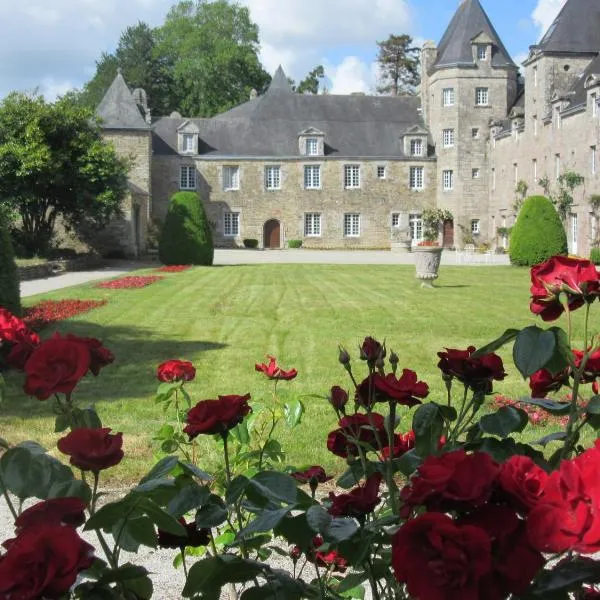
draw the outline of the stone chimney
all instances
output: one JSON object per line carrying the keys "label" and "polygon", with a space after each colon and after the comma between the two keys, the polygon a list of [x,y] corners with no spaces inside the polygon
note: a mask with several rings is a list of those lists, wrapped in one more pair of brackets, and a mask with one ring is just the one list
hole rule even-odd
{"label": "stone chimney", "polygon": [[426,41],[423,45],[421,51],[421,62],[420,66],[421,72],[421,77],[420,88],[422,108],[422,115],[426,126],[430,127],[430,78],[429,73],[436,61],[437,57],[437,48],[435,42],[431,41]]}

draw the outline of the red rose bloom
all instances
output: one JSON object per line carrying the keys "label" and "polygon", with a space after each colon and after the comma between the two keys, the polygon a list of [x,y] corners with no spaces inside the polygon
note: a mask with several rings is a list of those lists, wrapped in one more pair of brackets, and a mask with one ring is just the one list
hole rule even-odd
{"label": "red rose bloom", "polygon": [[549,476],[540,499],[530,512],[527,521],[529,539],[534,547],[542,552],[562,552],[570,550],[584,554],[590,554],[600,551],[600,479],[597,474],[600,463],[600,440],[596,440],[595,446],[573,459],[563,461],[558,470],[552,472]]}
{"label": "red rose bloom", "polygon": [[73,340],[58,337],[47,340],[40,344],[31,355],[25,366],[26,380],[24,386],[25,393],[36,396],[39,400],[46,400],[51,394],[61,393],[70,394],[89,369],[91,364],[90,352],[85,345]]}
{"label": "red rose bloom", "polygon": [[78,573],[90,567],[94,560],[94,548],[80,538],[74,528],[51,524],[39,524],[34,527],[23,530],[8,546],[8,550],[0,559],[0,598],[24,600],[37,600],[41,598],[57,599],[63,597],[75,582]]}
{"label": "red rose bloom", "polygon": [[477,358],[470,357],[477,349],[473,346],[469,346],[466,350],[462,350],[446,348],[446,352],[438,352],[439,362],[437,366],[445,376],[457,379],[474,391],[483,391],[487,394],[492,392],[492,380],[503,380],[506,376],[501,358],[494,353],[486,354]]}
{"label": "red rose bloom", "polygon": [[491,495],[499,470],[498,464],[486,453],[477,451],[467,455],[463,449],[442,454],[442,456],[429,456],[418,469],[417,473],[401,491],[401,496],[406,505],[403,509],[404,514],[409,513],[412,507],[423,505],[430,510],[472,509],[486,503]]}
{"label": "red rose bloom", "polygon": [[[600,350],[595,350],[588,358],[583,372],[581,381],[584,383],[593,383],[600,375]],[[573,354],[576,368],[580,368],[583,360],[584,352],[577,350],[573,350]]]}
{"label": "red rose bloom", "polygon": [[304,484],[313,482],[320,483],[324,483],[332,479],[332,476],[327,476],[325,470],[320,466],[313,466],[303,471],[299,471],[291,473],[291,476],[299,482]]}
{"label": "red rose bloom", "polygon": [[57,444],[58,449],[63,453],[70,456],[70,463],[82,470],[96,473],[100,471],[119,464],[124,455],[122,448],[123,440],[122,433],[110,434],[111,428],[77,428],[59,440]]}
{"label": "red rose bloom", "polygon": [[552,375],[547,369],[540,369],[530,376],[529,386],[531,390],[531,396],[534,398],[545,398],[550,392],[554,392],[560,390],[562,386],[568,382],[569,368],[554,375]]}
{"label": "red rose bloom", "polygon": [[510,507],[486,504],[458,522],[462,525],[469,525],[477,527],[486,532],[491,542],[492,566],[491,572],[482,578],[480,585],[480,597],[489,600],[504,600],[512,594],[521,597],[528,589],[531,582],[546,562],[541,553],[532,548],[527,539],[525,521],[521,520]]}
{"label": "red rose bloom", "polygon": [[[394,440],[392,458],[399,458],[408,451],[415,447],[415,435],[412,430],[404,434],[394,434]],[[388,445],[382,449],[382,456],[385,460],[390,458],[390,449]]]}
{"label": "red rose bloom", "polygon": [[329,400],[330,404],[338,411],[344,411],[345,406],[348,401],[348,394],[345,390],[338,386],[333,386],[330,391]]}
{"label": "red rose bloom", "polygon": [[210,541],[210,529],[198,529],[195,522],[186,523],[184,518],[177,519],[185,529],[187,534],[180,536],[176,535],[160,529],[158,529],[158,545],[160,548],[179,549],[187,547],[199,547],[208,545]]}
{"label": "red rose bloom", "polygon": [[333,571],[342,573],[346,571],[347,567],[347,560],[339,555],[338,551],[330,550],[324,553],[317,550],[324,544],[322,536],[315,536],[312,540],[312,545],[313,549],[307,556],[308,560],[315,563],[318,566],[324,567]]}
{"label": "red rose bloom", "polygon": [[15,521],[15,528],[18,534],[23,529],[44,525],[63,525],[77,528],[85,522],[85,516],[84,512],[86,505],[80,498],[72,497],[66,497],[64,498],[55,498],[41,501],[22,512]]}
{"label": "red rose bloom", "polygon": [[[115,356],[110,350],[103,346],[101,341],[95,338],[91,338],[81,337],[70,334],[68,334],[65,339],[75,341],[86,346],[90,354],[90,372],[95,376],[97,376],[102,368],[114,362]],[[59,334],[55,334],[53,337],[60,338]]]}
{"label": "red rose bloom", "polygon": [[191,362],[174,359],[163,362],[157,367],[157,379],[162,382],[166,382],[170,383],[176,381],[190,381],[194,379],[197,371]]}
{"label": "red rose bloom", "polygon": [[429,389],[427,384],[421,381],[417,381],[417,375],[413,370],[404,369],[401,376],[398,380],[394,374],[389,374],[384,377],[377,374],[374,376],[375,386],[383,399],[393,401],[399,404],[411,407],[421,403],[421,398],[425,398],[429,394]]}
{"label": "red rose bloom", "polygon": [[365,414],[358,413],[343,417],[339,422],[340,429],[335,430],[329,433],[327,443],[328,449],[334,454],[341,457],[346,458],[350,455],[357,456],[358,452],[355,441],[357,440],[363,443],[371,446],[375,449],[380,449],[387,439],[387,433],[384,426],[384,420],[383,416],[377,413]]}
{"label": "red rose bloom", "polygon": [[480,586],[482,579],[490,573],[492,565],[490,539],[486,532],[478,527],[467,525],[458,526],[449,516],[438,513],[426,513],[406,522],[392,538],[392,566],[395,578],[401,583],[405,583],[409,594],[414,598],[426,600],[480,600]]}
{"label": "red rose bloom", "polygon": [[297,369],[284,370],[277,365],[276,358],[272,356],[268,356],[269,360],[269,364],[255,364],[255,370],[259,372],[263,372],[268,379],[280,380],[278,379],[287,380],[294,379],[297,375]]}
{"label": "red rose bloom", "polygon": [[0,347],[5,346],[9,349],[7,361],[10,366],[19,370],[23,370],[26,363],[34,349],[40,344],[40,339],[38,335],[29,330],[23,321],[13,315],[6,309],[0,308]]}
{"label": "red rose bloom", "polygon": [[385,347],[379,342],[369,335],[364,340],[360,348],[360,359],[365,360],[372,365],[379,359],[383,359],[385,356]]}
{"label": "red rose bloom", "polygon": [[534,463],[532,459],[526,456],[514,455],[509,458],[500,468],[498,479],[499,487],[499,495],[507,499],[510,505],[519,513],[526,514],[539,502],[548,479],[548,474]]}
{"label": "red rose bloom", "polygon": [[200,434],[223,434],[241,423],[244,417],[252,411],[248,403],[250,393],[243,396],[235,395],[219,396],[217,400],[206,400],[198,402],[193,408],[188,411],[186,419],[187,424],[183,431],[188,434],[190,441]]}
{"label": "red rose bloom", "polygon": [[573,257],[555,256],[542,263],[531,268],[531,290],[532,300],[530,304],[530,310],[535,314],[541,316],[544,321],[554,321],[563,313],[564,308],[560,300],[560,293],[566,293],[568,307],[572,311],[580,307],[585,303],[591,303],[600,293],[600,280],[595,266],[588,260]]}
{"label": "red rose bloom", "polygon": [[366,481],[364,485],[356,487],[348,493],[337,495],[332,492],[329,495],[331,505],[328,511],[332,516],[339,517],[347,517],[362,518],[366,515],[372,512],[379,503],[381,499],[378,495],[379,488],[382,478],[381,473],[373,473]]}
{"label": "red rose bloom", "polygon": [[31,334],[23,321],[5,309],[0,307],[0,342],[16,343],[21,341],[29,335]]}

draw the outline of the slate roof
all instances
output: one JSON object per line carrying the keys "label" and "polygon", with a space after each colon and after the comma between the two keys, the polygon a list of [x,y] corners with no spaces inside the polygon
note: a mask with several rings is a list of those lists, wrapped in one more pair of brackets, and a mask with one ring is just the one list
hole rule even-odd
{"label": "slate roof", "polygon": [[299,155],[298,135],[311,127],[324,133],[325,156],[342,157],[401,157],[403,148],[402,137],[415,124],[423,127],[419,96],[395,97],[349,95],[304,95],[293,92],[282,69],[278,69],[266,94],[209,119],[190,119],[162,118],[153,123],[154,141],[153,149],[155,154],[177,154],[177,128],[188,119],[199,127],[199,153],[210,157],[294,157]]}
{"label": "slate roof", "polygon": [[571,95],[569,104],[569,108],[573,108],[580,105],[587,103],[587,91],[585,88],[585,83],[589,76],[595,74],[600,76],[600,55],[593,60],[592,60],[570,91]]}
{"label": "slate roof", "polygon": [[600,48],[600,2],[596,0],[568,0],[550,27],[537,45],[532,46],[532,49],[547,52],[587,53],[597,53]]}
{"label": "slate roof", "polygon": [[475,65],[472,50],[472,40],[482,33],[491,39],[493,44],[492,67],[516,67],[484,10],[478,0],[463,0],[445,32],[438,46],[438,52],[437,59],[433,66],[433,70],[458,65]]}
{"label": "slate roof", "polygon": [[149,129],[148,125],[145,121],[119,69],[119,71],[96,110],[97,116],[101,118],[105,128],[110,129]]}

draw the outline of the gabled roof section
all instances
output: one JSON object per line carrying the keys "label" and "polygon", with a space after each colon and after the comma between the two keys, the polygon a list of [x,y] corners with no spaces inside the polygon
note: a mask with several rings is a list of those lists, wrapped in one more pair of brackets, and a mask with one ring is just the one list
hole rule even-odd
{"label": "gabled roof section", "polygon": [[586,104],[587,100],[587,87],[589,87],[588,80],[595,75],[600,75],[600,54],[597,57],[592,60],[579,79],[575,83],[571,89],[571,95],[569,99],[569,108],[573,108],[573,107]]}
{"label": "gabled roof section", "polygon": [[178,133],[191,133],[195,134],[199,133],[199,129],[197,125],[193,122],[189,120],[186,120],[182,125],[177,128]]}
{"label": "gabled roof section", "polygon": [[310,135],[323,136],[324,132],[314,127],[309,127],[299,132],[298,136],[305,136]]}
{"label": "gabled roof section", "polygon": [[538,44],[531,48],[543,52],[554,52],[580,54],[597,53],[600,49],[600,2],[596,0],[568,0],[552,24]]}
{"label": "gabled roof section", "polygon": [[419,124],[418,124],[409,128],[405,131],[405,135],[428,135],[429,133],[428,129],[423,126]]}
{"label": "gabled roof section", "polygon": [[96,110],[96,114],[102,121],[103,127],[109,129],[141,129],[148,130],[149,126],[145,121],[119,69],[116,76]]}
{"label": "gabled roof section", "polygon": [[492,43],[492,59],[491,63],[493,67],[516,67],[489,19],[478,0],[463,0],[445,32],[438,46],[438,57],[432,69],[438,69],[456,66],[474,66],[472,47],[473,42],[486,39],[486,43]]}
{"label": "gabled roof section", "polygon": [[292,94],[294,93],[286,75],[281,65],[277,69],[267,90],[266,94],[277,93],[283,93]]}

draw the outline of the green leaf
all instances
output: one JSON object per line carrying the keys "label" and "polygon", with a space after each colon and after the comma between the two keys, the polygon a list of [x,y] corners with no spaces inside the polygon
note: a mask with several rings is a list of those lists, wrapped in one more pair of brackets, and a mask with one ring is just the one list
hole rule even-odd
{"label": "green leaf", "polygon": [[225,500],[227,505],[231,505],[237,502],[241,498],[250,482],[248,478],[242,475],[241,475],[234,478],[231,482],[226,491],[225,496]]}
{"label": "green leaf", "polygon": [[185,514],[202,506],[208,502],[210,497],[210,491],[208,487],[200,486],[194,482],[184,487],[178,492],[176,496],[172,498],[167,507],[167,511],[177,519]]}
{"label": "green leaf", "polygon": [[337,592],[342,594],[355,588],[361,584],[368,579],[368,574],[362,570],[361,572],[351,573],[344,578],[339,584],[336,588]]}
{"label": "green leaf", "polygon": [[247,525],[247,527],[242,530],[239,535],[243,537],[247,537],[254,533],[265,532],[273,530],[290,511],[292,508],[286,507],[273,510],[269,510],[265,509],[260,512],[257,517]]}
{"label": "green leaf", "polygon": [[494,413],[482,416],[479,423],[480,428],[483,432],[491,435],[495,435],[501,438],[505,438],[514,432],[521,432],[527,426],[529,418],[526,412],[511,406],[503,406]]}
{"label": "green leaf", "polygon": [[438,405],[438,408],[442,415],[445,420],[451,422],[455,421],[458,417],[456,409],[454,407],[445,405]]}
{"label": "green leaf", "polygon": [[525,397],[523,398],[519,398],[519,402],[537,406],[543,409],[549,413],[558,416],[562,416],[567,414],[570,412],[571,406],[569,402],[561,402],[550,400]]}
{"label": "green leaf", "polygon": [[142,498],[140,504],[143,511],[151,520],[156,526],[165,531],[172,534],[181,536],[185,535],[185,529],[176,519],[150,499],[148,498]]}
{"label": "green leaf", "polygon": [[350,539],[358,530],[358,525],[353,519],[347,518],[334,518],[327,529],[323,534],[325,539],[331,539],[338,542]]}
{"label": "green leaf", "polygon": [[224,503],[219,496],[212,494],[210,495],[209,502],[197,511],[196,516],[196,524],[199,529],[216,527],[220,525],[226,520],[228,513]]}
{"label": "green leaf", "polygon": [[139,516],[123,518],[114,524],[111,530],[112,535],[119,547],[128,552],[137,552],[140,545],[145,545],[151,547],[157,547],[157,538],[152,521],[146,516],[141,515]]}
{"label": "green leaf", "polygon": [[107,530],[111,529],[117,522],[121,520],[124,514],[128,514],[132,517],[141,513],[137,506],[141,500],[141,498],[130,495],[121,500],[107,504],[98,509],[94,515],[89,518],[84,527],[84,530],[102,529]]}
{"label": "green leaf", "polygon": [[183,472],[192,476],[196,477],[202,481],[210,482],[214,479],[211,475],[200,469],[191,463],[188,463],[180,461],[179,466]]}
{"label": "green leaf", "polygon": [[600,396],[593,396],[590,400],[585,408],[585,412],[589,415],[600,415]]}
{"label": "green leaf", "polygon": [[295,504],[297,496],[297,489],[296,482],[291,476],[274,471],[266,471],[257,474],[251,479],[248,488],[248,492],[251,488],[258,494],[267,500],[273,501],[277,503]]}
{"label": "green leaf", "polygon": [[102,423],[97,413],[93,407],[89,407],[85,409],[74,408],[71,413],[72,417],[71,424],[71,429],[80,428],[102,428]]}
{"label": "green leaf", "polygon": [[295,516],[289,515],[278,524],[274,531],[275,534],[284,538],[290,545],[298,545],[304,552],[310,547],[314,532],[308,524],[307,520],[306,513],[302,513]]}
{"label": "green leaf", "polygon": [[56,416],[55,423],[55,427],[54,429],[55,433],[61,433],[65,431],[69,428],[70,424],[70,419],[68,415],[64,414],[60,414]]}
{"label": "green leaf", "polygon": [[77,497],[81,499],[88,505],[91,501],[92,492],[87,483],[81,480],[71,479],[73,480],[53,483],[48,491],[48,498]]}
{"label": "green leaf", "polygon": [[344,489],[349,489],[357,485],[365,474],[363,467],[360,461],[356,461],[351,464],[348,469],[336,482],[338,486]]}
{"label": "green leaf", "polygon": [[289,402],[284,405],[284,411],[286,422],[288,427],[292,429],[299,425],[302,419],[304,412],[304,406],[300,400],[294,400]]}
{"label": "green leaf", "polygon": [[142,484],[148,481],[165,477],[173,471],[179,462],[179,458],[176,456],[167,456],[160,460],[140,482]]}
{"label": "green leaf", "polygon": [[164,424],[155,435],[153,439],[158,440],[171,440],[175,434],[175,430],[173,426],[169,424]]}
{"label": "green leaf", "polygon": [[539,577],[534,584],[531,593],[534,598],[546,599],[548,595],[559,591],[572,592],[580,590],[583,583],[591,584],[600,583],[600,563],[581,558],[557,564],[550,570],[545,570],[541,572]]}
{"label": "green leaf", "polygon": [[333,519],[332,517],[322,506],[317,505],[309,508],[306,513],[306,516],[308,524],[315,533],[324,533],[329,527]]}
{"label": "green leaf", "polygon": [[112,569],[104,574],[97,582],[101,584],[105,584],[125,581],[142,577],[148,574],[148,572],[144,567],[138,566],[128,563],[127,563],[115,569]]}
{"label": "green leaf", "polygon": [[250,444],[251,438],[248,428],[248,420],[246,419],[230,430],[230,434],[236,439],[236,441],[242,445],[246,445]]}
{"label": "green leaf", "polygon": [[556,375],[570,366],[573,360],[573,354],[570,347],[567,333],[559,327],[552,327],[548,330],[554,333],[555,339],[555,345],[552,357],[545,367],[552,375]]}
{"label": "green leaf", "polygon": [[554,332],[549,330],[543,330],[536,326],[530,326],[520,331],[516,339],[513,350],[513,358],[514,362],[524,379],[528,378],[534,373],[543,368],[549,363],[554,355],[556,345],[556,337]]}
{"label": "green leaf", "polygon": [[500,337],[475,351],[471,356],[474,358],[480,357],[484,355],[492,353],[499,349],[506,344],[510,342],[516,338],[520,331],[516,329],[507,329]]}
{"label": "green leaf", "polygon": [[147,494],[156,490],[163,489],[176,488],[176,483],[174,479],[166,478],[161,478],[159,479],[152,479],[133,488],[134,492],[142,494]]}
{"label": "green leaf", "polygon": [[422,463],[424,459],[419,456],[413,448],[405,453],[398,459],[394,459],[392,464],[395,472],[399,471],[407,477],[410,477]]}
{"label": "green leaf", "polygon": [[444,420],[437,404],[430,401],[430,403],[420,405],[415,412],[413,417],[412,428],[415,434],[415,448],[416,452],[420,457],[425,458],[433,454],[437,451],[439,443],[444,427]]}
{"label": "green leaf", "polygon": [[563,431],[559,431],[547,435],[540,439],[531,443],[545,447],[549,443],[555,441],[562,441],[567,439],[567,434]]}

